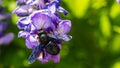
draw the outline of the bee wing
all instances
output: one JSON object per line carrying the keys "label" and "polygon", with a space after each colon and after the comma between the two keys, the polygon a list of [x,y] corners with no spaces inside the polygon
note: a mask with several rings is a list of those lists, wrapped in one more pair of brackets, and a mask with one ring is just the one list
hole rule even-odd
{"label": "bee wing", "polygon": [[59,35],[55,36],[51,34],[49,34],[50,38],[55,39],[57,42],[68,41],[72,39],[72,36],[70,35],[65,35],[67,34],[63,35]]}
{"label": "bee wing", "polygon": [[64,41],[68,41],[72,39],[72,36],[70,35],[63,35],[58,37]]}
{"label": "bee wing", "polygon": [[32,52],[29,57],[28,62],[29,60],[29,64],[32,64],[36,59],[39,55],[41,53],[42,49],[41,45],[40,45],[36,46],[36,47]]}

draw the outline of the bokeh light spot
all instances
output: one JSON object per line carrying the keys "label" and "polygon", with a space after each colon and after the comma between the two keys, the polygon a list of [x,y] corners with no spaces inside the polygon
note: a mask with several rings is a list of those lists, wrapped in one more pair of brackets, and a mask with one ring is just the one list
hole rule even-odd
{"label": "bokeh light spot", "polygon": [[102,7],[106,6],[107,4],[106,0],[92,0],[92,8],[96,9],[100,9]]}
{"label": "bokeh light spot", "polygon": [[120,61],[118,62],[116,62],[113,66],[112,68],[120,68]]}
{"label": "bokeh light spot", "polygon": [[115,3],[114,3],[111,8],[110,13],[111,18],[116,18],[120,13],[120,5]]}
{"label": "bokeh light spot", "polygon": [[111,24],[107,15],[105,13],[107,12],[103,12],[101,13],[100,22],[100,27],[102,34],[106,37],[110,37],[111,33]]}
{"label": "bokeh light spot", "polygon": [[66,3],[70,8],[70,9],[74,15],[78,18],[82,18],[86,13],[87,10],[89,6],[89,1],[91,0],[75,0],[73,1],[63,0],[65,3],[66,1]]}

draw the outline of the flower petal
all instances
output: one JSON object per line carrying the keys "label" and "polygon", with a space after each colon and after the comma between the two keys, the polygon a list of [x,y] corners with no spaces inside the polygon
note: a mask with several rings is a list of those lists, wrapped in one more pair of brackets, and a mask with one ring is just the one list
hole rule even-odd
{"label": "flower petal", "polygon": [[72,39],[72,36],[68,35],[59,35],[58,38],[63,40],[64,41],[68,41]]}
{"label": "flower petal", "polygon": [[6,30],[9,25],[9,23],[4,23],[0,22],[0,34],[5,30]]}
{"label": "flower petal", "polygon": [[6,45],[10,43],[13,39],[14,38],[14,34],[12,33],[8,33],[10,34],[7,34],[4,36],[0,38],[0,45],[5,44]]}
{"label": "flower petal", "polygon": [[52,14],[56,13],[56,9],[57,9],[56,3],[52,2],[53,3],[49,3],[47,6],[47,7]]}
{"label": "flower petal", "polygon": [[64,13],[64,15],[67,15],[68,13],[68,11],[61,7],[60,6],[57,10],[62,13]]}
{"label": "flower petal", "polygon": [[62,49],[62,45],[60,44],[56,44],[58,45],[60,49]]}
{"label": "flower petal", "polygon": [[26,25],[27,27],[31,21],[26,17],[24,17],[22,18],[18,21],[17,25],[19,29],[24,29]]}
{"label": "flower petal", "polygon": [[17,14],[19,16],[25,16],[31,14],[33,12],[33,8],[31,6],[27,5],[22,5],[24,6],[21,6],[15,9],[13,13]]}
{"label": "flower petal", "polygon": [[29,34],[29,33],[25,31],[21,31],[18,33],[18,37],[21,37],[26,38]]}
{"label": "flower petal", "polygon": [[60,54],[56,55],[52,55],[51,57],[54,62],[60,62]]}
{"label": "flower petal", "polygon": [[43,56],[43,53],[42,51],[42,55],[37,58],[39,59],[37,60],[39,60],[44,64],[50,60],[51,59],[51,55],[46,52],[45,49],[43,50],[44,52],[44,58],[42,57],[40,57]]}
{"label": "flower petal", "polygon": [[28,35],[26,38],[26,46],[31,49],[34,49],[39,43],[37,39],[31,35]]}
{"label": "flower petal", "polygon": [[28,30],[30,31],[30,33],[35,34],[37,34],[37,30],[38,31],[32,23],[30,23],[28,27],[29,28],[25,30],[29,31]]}
{"label": "flower petal", "polygon": [[11,15],[9,14],[0,14],[0,21],[3,20],[10,19],[11,17]]}
{"label": "flower petal", "polygon": [[24,5],[26,1],[27,0],[17,0],[17,4],[20,5]]}
{"label": "flower petal", "polygon": [[44,0],[45,4],[46,3],[48,2],[49,4],[50,0]]}
{"label": "flower petal", "polygon": [[32,17],[31,15],[31,20],[33,24],[36,28],[36,29],[40,30],[38,29],[45,29],[46,30],[51,28],[52,29],[56,28],[55,27],[52,22],[50,17],[44,14],[42,14],[39,12],[35,13]]}
{"label": "flower petal", "polygon": [[40,9],[44,8],[44,0],[28,0],[26,3],[27,5],[31,5],[36,7],[36,9]]}
{"label": "flower petal", "polygon": [[70,31],[71,27],[71,21],[69,20],[62,20],[59,24],[57,29],[58,33],[62,35],[62,34],[66,34]]}

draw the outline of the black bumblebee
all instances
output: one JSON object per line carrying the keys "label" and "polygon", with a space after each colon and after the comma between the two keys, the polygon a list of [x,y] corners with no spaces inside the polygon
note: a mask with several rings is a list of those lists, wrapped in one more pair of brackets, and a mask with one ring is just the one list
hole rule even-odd
{"label": "black bumblebee", "polygon": [[56,43],[57,41],[58,40],[50,37],[49,37],[45,31],[41,29],[41,30],[38,31],[38,36],[40,44],[36,46],[36,47],[31,54],[29,58],[29,62],[30,64],[34,62],[35,61],[38,56],[39,58],[41,51],[43,53],[42,57],[44,58],[44,54],[45,55],[43,51],[43,49],[45,49],[47,53],[51,54],[52,55],[57,55],[60,51],[60,49]]}
{"label": "black bumblebee", "polygon": [[55,39],[56,41],[56,39],[49,37],[45,31],[41,29],[41,30],[38,31],[39,42],[42,44],[44,44],[43,48],[45,48],[45,49],[49,54],[53,55],[57,55],[60,51],[60,49],[56,43]]}

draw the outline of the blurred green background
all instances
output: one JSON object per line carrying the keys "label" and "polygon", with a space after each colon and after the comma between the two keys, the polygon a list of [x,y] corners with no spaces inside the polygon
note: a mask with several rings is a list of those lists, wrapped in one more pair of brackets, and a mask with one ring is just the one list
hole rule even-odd
{"label": "blurred green background", "polygon": [[[62,0],[62,2],[61,6],[65,8],[65,9],[69,11],[69,14],[66,16],[65,17],[62,13],[61,15],[63,19],[70,19],[72,23],[72,28],[70,33],[69,34],[73,36],[73,39],[71,41],[63,43],[62,49],[60,53],[61,55],[61,61],[58,63],[54,63],[53,61],[49,61],[49,62],[45,64],[41,64],[41,62],[37,60],[36,62],[30,65],[29,63],[28,65],[28,58],[32,50],[28,49],[25,45],[25,40],[22,38],[18,38],[17,35],[19,31],[19,30],[16,25],[16,21],[17,22],[19,18],[14,14],[12,14],[12,19],[10,22],[12,23],[8,30],[9,32],[13,32],[15,35],[15,37],[11,44],[7,46],[1,46],[0,64],[0,68],[120,68],[120,4],[117,3],[116,0]],[[4,2],[3,4],[6,9],[4,9],[8,12],[12,13],[13,11],[17,6],[16,4],[16,0],[4,0]]]}

